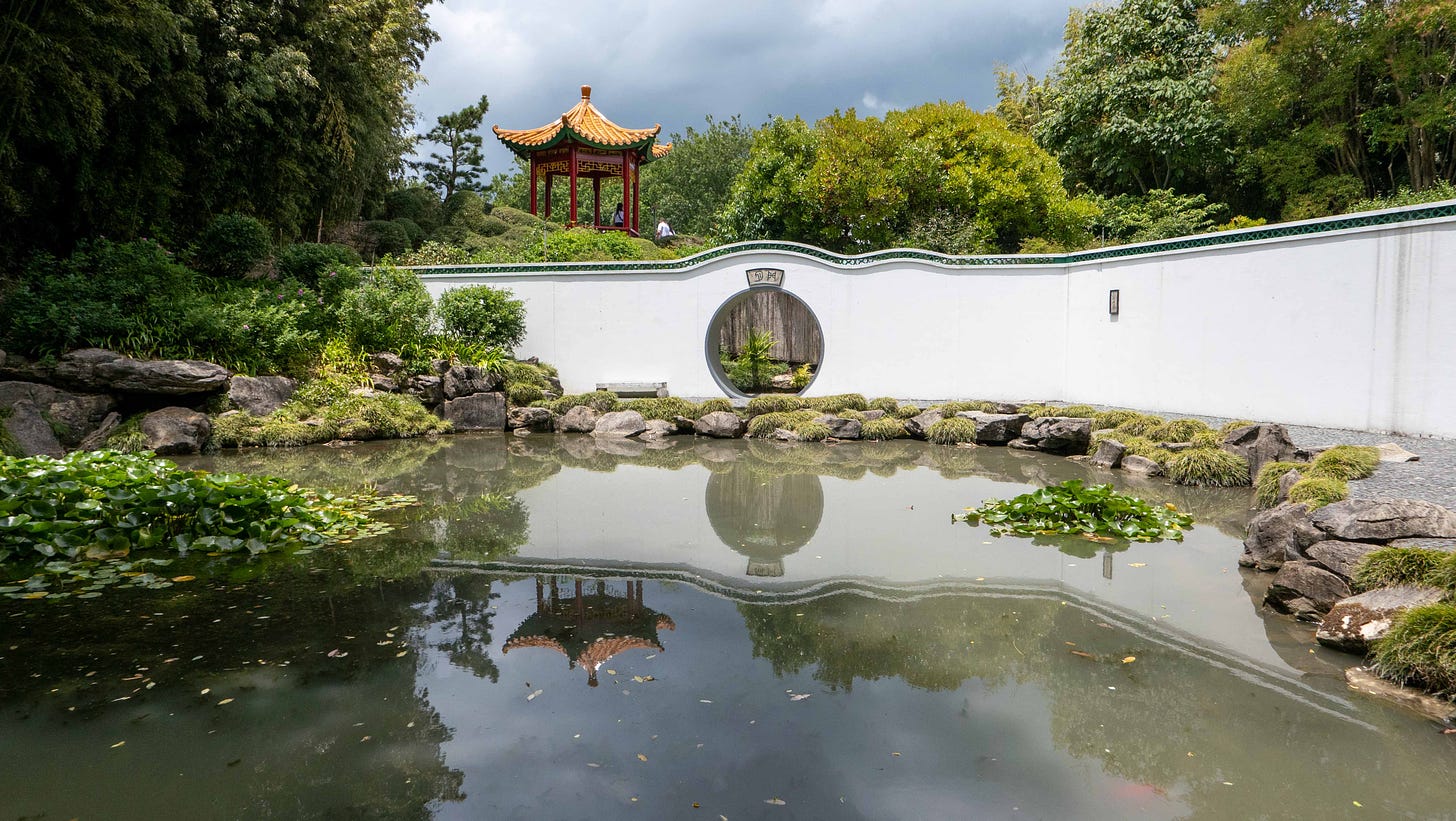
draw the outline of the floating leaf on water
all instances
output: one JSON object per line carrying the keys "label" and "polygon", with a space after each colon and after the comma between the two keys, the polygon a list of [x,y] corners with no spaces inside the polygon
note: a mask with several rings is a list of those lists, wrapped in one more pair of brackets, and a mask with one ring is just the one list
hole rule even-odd
{"label": "floating leaf on water", "polygon": [[786,805],[787,802],[782,799],[778,798],[765,799],[764,803],[770,805],[781,806]]}
{"label": "floating leaf on water", "polygon": [[528,702],[533,700],[537,697],[543,694],[544,690],[538,689],[526,696],[526,699]]}
{"label": "floating leaf on water", "polygon": [[1136,661],[1136,657],[1131,655],[1123,658],[1121,663],[1127,664],[1132,663]]}
{"label": "floating leaf on water", "polygon": [[174,577],[170,581],[177,583],[182,583],[194,581],[196,577],[192,575],[184,575],[180,576]]}
{"label": "floating leaf on water", "polygon": [[593,768],[600,768],[601,764],[594,762],[588,762],[586,766]]}
{"label": "floating leaf on water", "polygon": [[812,697],[812,694],[795,694],[790,696],[790,700],[796,702],[804,700]]}
{"label": "floating leaf on water", "polygon": [[638,759],[643,762],[648,762],[648,757],[644,754],[639,753],[637,756]]}
{"label": "floating leaf on water", "polygon": [[1128,567],[1139,568],[1146,567],[1148,563],[1142,562],[1135,562],[1133,563],[1129,563]]}
{"label": "floating leaf on water", "polygon": [[699,702],[705,704],[710,704],[714,703],[710,700],[706,699],[700,699]]}
{"label": "floating leaf on water", "polygon": [[348,655],[348,651],[342,651],[336,648],[327,653],[326,655],[331,658],[339,658],[344,657]]}
{"label": "floating leaf on water", "polygon": [[409,650],[404,650],[396,653],[396,658],[402,657],[408,654]]}
{"label": "floating leaf on water", "polygon": [[233,702],[235,700],[231,698],[225,698],[218,702],[219,706],[225,705]]}
{"label": "floating leaf on water", "polygon": [[1074,655],[1085,658],[1091,659],[1095,659],[1097,657],[1090,653],[1079,650],[1074,649],[1069,652]]}
{"label": "floating leaf on water", "polygon": [[127,742],[123,740],[111,745],[110,749],[115,749],[124,746]]}

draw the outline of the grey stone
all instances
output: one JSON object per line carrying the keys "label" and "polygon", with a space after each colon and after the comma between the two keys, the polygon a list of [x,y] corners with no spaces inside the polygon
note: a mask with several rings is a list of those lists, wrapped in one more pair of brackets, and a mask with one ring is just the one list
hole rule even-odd
{"label": "grey stone", "polygon": [[53,370],[38,362],[33,362],[18,354],[0,352],[0,377],[29,381],[48,381],[54,378]]}
{"label": "grey stone", "polygon": [[832,438],[851,440],[859,440],[862,435],[862,423],[857,420],[841,418],[833,415],[823,415],[816,420],[830,428]]}
{"label": "grey stone", "polygon": [[476,366],[457,365],[449,368],[442,377],[444,397],[448,400],[494,391],[500,384],[500,378],[487,370]]}
{"label": "grey stone", "polygon": [[143,418],[140,428],[149,449],[160,455],[191,454],[200,452],[211,436],[212,424],[206,415],[188,408],[173,406],[149,413]]}
{"label": "grey stone", "polygon": [[1288,500],[1290,489],[1303,478],[1303,473],[1296,469],[1292,469],[1281,476],[1278,485],[1278,495],[1275,503],[1281,503]]}
{"label": "grey stone", "polygon": [[1007,443],[1007,447],[1019,450],[1036,451],[1039,449],[1036,441],[1024,438],[1017,438]]}
{"label": "grey stone", "polygon": [[231,403],[252,416],[265,416],[277,410],[290,399],[296,391],[297,383],[292,379],[281,376],[252,377],[241,375],[236,375],[230,378],[227,397]]}
{"label": "grey stone", "polygon": [[433,375],[419,375],[410,378],[405,386],[405,392],[415,397],[423,404],[430,407],[437,406],[445,401],[442,377]]}
{"label": "grey stone", "polygon": [[451,366],[450,360],[441,358],[436,358],[431,360],[430,365],[430,369],[432,374],[443,377]]}
{"label": "grey stone", "polygon": [[994,402],[993,412],[1002,415],[1015,415],[1020,414],[1020,405],[1016,403],[998,402]]}
{"label": "grey stone", "polygon": [[533,407],[517,407],[508,409],[506,426],[513,430],[522,428],[540,431],[549,431],[552,423],[551,413],[547,408]]}
{"label": "grey stone", "polygon": [[116,406],[115,400],[106,394],[76,394],[43,384],[23,381],[0,382],[0,408],[9,408],[21,400],[29,400],[39,411],[64,447],[75,447],[89,435]]}
{"label": "grey stone", "polygon": [[558,430],[564,432],[590,433],[594,431],[600,416],[599,412],[589,406],[579,405],[571,408],[559,419]]}
{"label": "grey stone", "polygon": [[1380,461],[1398,463],[1420,461],[1420,456],[1407,450],[1396,443],[1384,443],[1375,447],[1380,455]]}
{"label": "grey stone", "polygon": [[20,399],[10,406],[8,416],[2,420],[6,433],[21,455],[28,456],[42,455],[56,457],[64,455],[64,449],[50,426],[35,403],[26,399]]}
{"label": "grey stone", "polygon": [[1367,652],[1370,643],[1385,636],[1396,616],[1406,609],[1436,603],[1447,597],[1444,591],[1428,587],[1404,585],[1373,590],[1343,599],[1333,605],[1323,619],[1314,636],[1320,644],[1347,652],[1362,653]]}
{"label": "grey stone", "polygon": [[560,379],[556,376],[546,375],[545,380],[550,387],[550,391],[554,393],[559,397],[566,394]]}
{"label": "grey stone", "polygon": [[790,372],[773,376],[770,380],[770,386],[777,390],[790,390],[793,386],[793,376]]}
{"label": "grey stone", "polygon": [[513,435],[517,437],[524,438],[530,436],[532,432],[529,428],[522,427],[521,428],[517,428],[512,431]]}
{"label": "grey stone", "polygon": [[1163,471],[1160,465],[1152,459],[1138,455],[1124,455],[1120,467],[1126,472],[1150,477],[1163,475]]}
{"label": "grey stone", "polygon": [[1276,570],[1287,561],[1302,559],[1304,550],[1327,537],[1310,523],[1308,507],[1301,503],[1286,503],[1261,512],[1250,521],[1244,543],[1246,561],[1240,562],[1264,570]]}
{"label": "grey stone", "polygon": [[404,368],[405,364],[402,358],[393,353],[385,352],[380,352],[369,355],[369,363],[371,368],[386,375],[392,374]]}
{"label": "grey stone", "polygon": [[653,419],[646,422],[646,429],[637,437],[643,441],[659,441],[678,434],[678,428],[674,423],[664,420]]}
{"label": "grey stone", "polygon": [[368,376],[371,386],[374,390],[386,393],[399,392],[399,385],[397,381],[391,377],[381,373],[370,373]]}
{"label": "grey stone", "polygon": [[1351,579],[1358,564],[1368,554],[1380,547],[1369,543],[1326,540],[1307,547],[1304,552],[1313,561],[1347,581]]}
{"label": "grey stone", "polygon": [[1404,538],[1390,541],[1388,545],[1398,547],[1411,547],[1432,549],[1450,552],[1456,552],[1456,542],[1450,539],[1432,538]]}
{"label": "grey stone", "polygon": [[1431,720],[1443,723],[1450,723],[1456,719],[1456,705],[1444,698],[1434,696],[1422,690],[1382,679],[1364,667],[1351,667],[1346,670],[1345,677],[1350,689],[1404,708]]}
{"label": "grey stone", "polygon": [[496,392],[482,392],[447,400],[441,405],[440,412],[443,418],[451,423],[455,431],[466,431],[503,430],[506,423],[506,403],[504,394]]}
{"label": "grey stone", "polygon": [[1307,461],[1306,454],[1298,449],[1291,440],[1285,426],[1276,424],[1255,424],[1234,429],[1227,434],[1222,445],[1224,450],[1242,456],[1249,462],[1251,483],[1256,477],[1259,471],[1265,464],[1275,461]]}
{"label": "grey stone", "polygon": [[1089,461],[1093,466],[1110,469],[1114,469],[1121,466],[1127,447],[1122,443],[1110,438],[1100,439],[1096,453],[1092,455]]}
{"label": "grey stone", "polygon": [[873,421],[882,418],[886,415],[886,411],[876,408],[874,409],[870,409],[863,412],[866,421]]}
{"label": "grey stone", "polygon": [[226,388],[229,380],[228,371],[220,365],[198,360],[137,360],[107,351],[92,349],[65,354],[57,366],[57,376],[62,379],[62,373],[74,373],[78,378],[73,382],[96,390],[147,395],[182,396],[212,392]]}
{"label": "grey stone", "polygon": [[1272,580],[1265,599],[1266,603],[1282,612],[1291,612],[1287,603],[1299,597],[1309,600],[1319,612],[1326,612],[1337,602],[1351,595],[1351,591],[1344,579],[1307,561],[1286,561],[1279,569]]}
{"label": "grey stone", "polygon": [[98,348],[89,348],[74,351],[64,354],[57,363],[51,376],[58,382],[88,390],[104,390],[106,385],[95,372],[97,366],[123,358],[121,354]]}
{"label": "grey stone", "polygon": [[1352,541],[1375,541],[1384,542],[1401,538],[1456,538],[1456,512],[1426,501],[1406,499],[1390,500],[1346,500],[1330,504],[1318,510],[1312,517],[1314,526],[1338,539]]}
{"label": "grey stone", "polygon": [[592,432],[594,436],[619,437],[631,437],[639,435],[647,429],[646,420],[639,412],[630,410],[603,413]]}
{"label": "grey stone", "polygon": [[1090,443],[1092,428],[1092,420],[1085,418],[1059,417],[1043,417],[1028,421],[1021,429],[1021,439],[1033,443],[1036,449],[1045,452],[1064,455],[1085,453]]}
{"label": "grey stone", "polygon": [[905,426],[908,433],[913,437],[922,439],[926,438],[928,430],[931,426],[943,419],[943,414],[937,410],[927,410],[905,421]]}
{"label": "grey stone", "polygon": [[1290,615],[1300,621],[1317,623],[1322,619],[1324,612],[1313,601],[1301,596],[1297,596],[1283,603],[1282,609]]}
{"label": "grey stone", "polygon": [[716,411],[704,415],[694,423],[694,432],[698,435],[716,438],[740,438],[746,433],[747,423],[736,414],[726,411]]}
{"label": "grey stone", "polygon": [[675,415],[672,420],[680,433],[690,434],[694,433],[695,420],[682,415]]}
{"label": "grey stone", "polygon": [[1005,444],[1019,437],[1024,426],[1030,419],[1029,415],[1017,413],[1011,414],[989,413],[977,411],[962,411],[956,415],[974,420],[976,424],[976,443],[981,444]]}
{"label": "grey stone", "polygon": [[101,449],[109,437],[119,428],[121,421],[121,415],[116,412],[110,412],[101,423],[78,444],[77,449],[87,451],[91,451]]}
{"label": "grey stone", "polygon": [[777,428],[769,438],[777,441],[794,442],[802,441],[800,436],[796,433],[790,430],[782,428]]}

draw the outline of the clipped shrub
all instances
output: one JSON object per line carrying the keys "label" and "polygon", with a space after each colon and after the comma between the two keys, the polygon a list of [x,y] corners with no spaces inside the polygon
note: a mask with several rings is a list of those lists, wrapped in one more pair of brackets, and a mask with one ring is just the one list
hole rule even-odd
{"label": "clipped shrub", "polygon": [[340,244],[296,243],[281,249],[275,256],[274,265],[278,278],[286,280],[296,280],[310,287],[317,287],[321,277],[325,272],[342,268],[354,268],[362,264],[359,255],[352,248]]}
{"label": "clipped shrub", "polygon": [[894,414],[901,404],[894,397],[876,397],[868,401],[868,409],[877,409],[885,411],[886,414]]}
{"label": "clipped shrub", "polygon": [[732,404],[727,398],[711,398],[698,404],[693,413],[684,415],[696,419],[713,412],[732,412],[733,408]]}
{"label": "clipped shrub", "polygon": [[1386,546],[1371,552],[1362,559],[1352,576],[1352,586],[1360,592],[1398,585],[1419,585],[1442,586],[1446,562],[1451,554],[1435,549]]}
{"label": "clipped shrub", "polygon": [[1129,421],[1142,417],[1138,412],[1127,410],[1110,410],[1096,413],[1093,417],[1093,431],[1116,428]]}
{"label": "clipped shrub", "polygon": [[374,259],[386,256],[402,254],[410,250],[411,246],[409,234],[403,227],[394,221],[382,220],[373,220],[363,224],[360,230],[363,246],[368,256]]}
{"label": "clipped shrub", "polygon": [[197,268],[204,273],[219,277],[240,278],[245,276],[268,256],[270,248],[268,232],[257,218],[231,213],[216,216],[197,238],[193,254]]}
{"label": "clipped shrub", "polygon": [[509,349],[519,344],[525,336],[525,307],[522,301],[514,298],[510,290],[478,285],[450,289],[441,295],[436,309],[446,333],[457,337],[477,340],[489,345]]}
{"label": "clipped shrub", "polygon": [[389,221],[401,228],[404,232],[408,241],[407,247],[401,254],[419,246],[425,240],[426,234],[423,228],[411,219],[400,217]]}
{"label": "clipped shrub", "polygon": [[803,406],[831,413],[836,413],[846,409],[862,411],[868,409],[868,402],[861,394],[854,393],[825,396],[806,400]]}
{"label": "clipped shrub", "polygon": [[1276,505],[1278,501],[1280,479],[1291,470],[1296,470],[1303,473],[1311,466],[1306,463],[1284,462],[1271,462],[1265,464],[1259,471],[1254,484],[1256,505],[1261,508],[1270,508]]}
{"label": "clipped shrub", "polygon": [[950,416],[933,423],[926,432],[926,437],[929,442],[942,445],[949,445],[970,442],[974,442],[976,434],[976,424],[973,420],[957,416]]}
{"label": "clipped shrub", "polygon": [[893,416],[888,415],[881,418],[863,422],[861,435],[864,440],[883,441],[905,438],[909,435],[904,426],[903,422]]}
{"label": "clipped shrub", "polygon": [[785,394],[764,394],[750,399],[747,406],[747,411],[750,415],[797,410],[805,408],[805,400],[797,396]]}
{"label": "clipped shrub", "polygon": [[1192,419],[1178,419],[1164,423],[1146,436],[1156,441],[1175,442],[1190,442],[1197,434],[1209,432],[1208,426],[1200,420]]}
{"label": "clipped shrub", "polygon": [[900,419],[908,419],[917,416],[924,411],[916,405],[906,404],[898,406],[894,412],[894,416]]}
{"label": "clipped shrub", "polygon": [[394,220],[402,218],[410,221],[425,232],[432,232],[442,223],[442,205],[435,191],[424,185],[412,185],[388,191],[383,198],[384,214],[387,219]]}
{"label": "clipped shrub", "polygon": [[1290,502],[1304,503],[1312,510],[1345,499],[1348,495],[1348,486],[1345,480],[1330,476],[1307,475],[1290,488],[1289,497]]}
{"label": "clipped shrub", "polygon": [[1367,478],[1375,473],[1379,463],[1379,453],[1376,448],[1364,446],[1340,445],[1328,449],[1314,458],[1311,471],[1314,475],[1331,477],[1346,480],[1355,480]]}
{"label": "clipped shrub", "polygon": [[1414,683],[1441,693],[1456,692],[1456,604],[1443,602],[1413,608],[1397,616],[1385,637],[1374,644],[1373,668],[1379,675],[1403,683]]}
{"label": "clipped shrub", "polygon": [[1250,484],[1248,461],[1244,457],[1224,451],[1208,448],[1194,448],[1173,454],[1166,462],[1165,469],[1170,480],[1176,484],[1206,487],[1229,487],[1246,486]]}

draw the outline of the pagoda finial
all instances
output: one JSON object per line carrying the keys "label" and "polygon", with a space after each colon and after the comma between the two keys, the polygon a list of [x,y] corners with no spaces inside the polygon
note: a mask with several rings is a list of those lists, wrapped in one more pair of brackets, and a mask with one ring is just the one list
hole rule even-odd
{"label": "pagoda finial", "polygon": [[590,101],[591,93],[591,85],[581,85],[581,96],[584,101]]}

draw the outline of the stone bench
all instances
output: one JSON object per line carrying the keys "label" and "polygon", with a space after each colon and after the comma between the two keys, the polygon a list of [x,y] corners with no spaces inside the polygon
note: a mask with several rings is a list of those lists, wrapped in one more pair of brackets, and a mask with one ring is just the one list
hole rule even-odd
{"label": "stone bench", "polygon": [[651,397],[664,398],[669,396],[666,381],[660,382],[618,382],[596,383],[596,390],[610,392],[624,398],[634,398]]}

